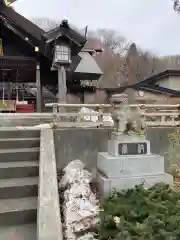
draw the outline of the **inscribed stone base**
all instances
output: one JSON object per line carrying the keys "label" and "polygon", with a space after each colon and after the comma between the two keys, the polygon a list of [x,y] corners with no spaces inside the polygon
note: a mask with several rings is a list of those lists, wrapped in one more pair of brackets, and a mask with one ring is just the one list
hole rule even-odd
{"label": "inscribed stone base", "polygon": [[123,155],[116,157],[111,155],[106,152],[100,152],[102,153],[98,153],[97,160],[97,169],[101,172],[107,177],[109,178],[128,177],[135,175],[139,175],[139,176],[143,175],[152,174],[152,175],[156,174],[160,174],[164,173],[164,158],[163,156],[151,154],[152,155]]}
{"label": "inscribed stone base", "polygon": [[164,183],[171,185],[173,184],[173,179],[172,175],[168,174],[169,173],[164,173],[153,175],[130,176],[126,177],[116,178],[108,178],[103,175],[99,172],[97,172],[96,181],[97,179],[98,188],[100,193],[102,197],[107,198],[111,195],[114,189],[115,189],[118,191],[125,189],[133,188],[135,185],[139,185],[143,183],[144,183],[144,187],[150,187],[157,183],[163,182]]}
{"label": "inscribed stone base", "polygon": [[[130,142],[130,140],[125,138],[123,141],[123,139],[119,140],[108,140],[108,153],[114,156],[118,156],[120,155],[119,150],[119,146],[117,145],[122,144],[142,144],[140,143],[144,144],[144,142],[147,146],[147,149],[146,154],[150,154],[151,153],[150,150],[150,142],[148,140],[132,139]],[[133,153],[136,154],[138,153]]]}

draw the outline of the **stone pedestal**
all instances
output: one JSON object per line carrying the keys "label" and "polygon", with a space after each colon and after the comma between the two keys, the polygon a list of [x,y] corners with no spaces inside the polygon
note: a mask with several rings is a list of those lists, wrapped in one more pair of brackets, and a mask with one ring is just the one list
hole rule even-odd
{"label": "stone pedestal", "polygon": [[164,157],[159,155],[151,154],[150,147],[150,142],[143,137],[139,137],[123,136],[118,136],[112,134],[112,138],[108,142],[108,152],[104,152],[98,153],[97,160],[97,180],[100,192],[103,197],[109,197],[114,189],[119,190],[131,188],[135,186],[144,183],[144,187],[149,187],[159,182],[163,182],[171,185],[173,182],[173,177],[169,174],[165,173],[164,168]]}
{"label": "stone pedestal", "polygon": [[97,173],[97,179],[96,177],[99,186],[99,190],[101,194],[104,198],[108,198],[111,194],[113,190],[114,189],[119,190],[128,189],[134,187],[135,185],[139,185],[143,183],[144,183],[144,187],[150,187],[157,183],[162,182],[166,183],[167,184],[172,184],[173,179],[171,175],[166,173],[152,175],[132,176],[126,177],[112,178],[110,179],[99,173]]}

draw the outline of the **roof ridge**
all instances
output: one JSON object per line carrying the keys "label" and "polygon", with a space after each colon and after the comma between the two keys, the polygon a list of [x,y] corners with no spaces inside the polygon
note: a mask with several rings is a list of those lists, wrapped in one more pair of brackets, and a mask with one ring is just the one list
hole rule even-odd
{"label": "roof ridge", "polygon": [[[44,32],[44,30],[40,28],[40,27],[35,24],[30,20],[25,17],[17,12],[13,9],[12,8],[5,5],[3,5],[0,10],[4,17],[8,19],[10,21],[15,25],[24,31],[28,34],[29,34],[35,37],[36,39],[41,40],[41,37]],[[2,0],[0,0],[0,1],[4,1]]]}

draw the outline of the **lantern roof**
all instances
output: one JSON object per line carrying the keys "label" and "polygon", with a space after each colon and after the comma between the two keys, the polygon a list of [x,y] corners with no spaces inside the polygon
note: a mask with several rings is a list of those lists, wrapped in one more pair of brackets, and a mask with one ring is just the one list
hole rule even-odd
{"label": "lantern roof", "polygon": [[44,33],[43,36],[46,40],[46,42],[50,43],[51,42],[56,40],[61,37],[64,37],[68,39],[74,43],[82,48],[85,44],[87,40],[86,41],[86,37],[82,35],[73,29],[69,24],[67,20],[62,20],[61,24],[57,27],[49,31]]}

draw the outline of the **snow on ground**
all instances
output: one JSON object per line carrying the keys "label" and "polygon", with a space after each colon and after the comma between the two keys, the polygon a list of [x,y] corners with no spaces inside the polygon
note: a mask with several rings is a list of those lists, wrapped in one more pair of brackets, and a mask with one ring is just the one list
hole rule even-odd
{"label": "snow on ground", "polygon": [[63,175],[59,182],[59,188],[62,196],[61,196],[63,200],[62,205],[62,214],[64,221],[63,226],[65,239],[70,240],[85,240],[96,239],[96,236],[92,229],[97,229],[99,222],[99,202],[94,194],[91,189],[90,184],[92,182],[92,178],[91,173],[86,170],[84,164],[79,160],[74,160],[69,163],[63,170]]}
{"label": "snow on ground", "polygon": [[40,125],[28,126],[16,126],[16,128],[21,130],[22,129],[48,129],[53,127],[49,124],[38,124]]}
{"label": "snow on ground", "polygon": [[[98,116],[92,116],[91,115],[82,117],[84,120],[88,121],[97,122],[98,120]],[[98,112],[88,108],[84,107],[82,107],[79,112],[82,113],[98,113]],[[111,116],[103,116],[103,122],[111,122],[109,123],[113,124],[113,120]]]}

